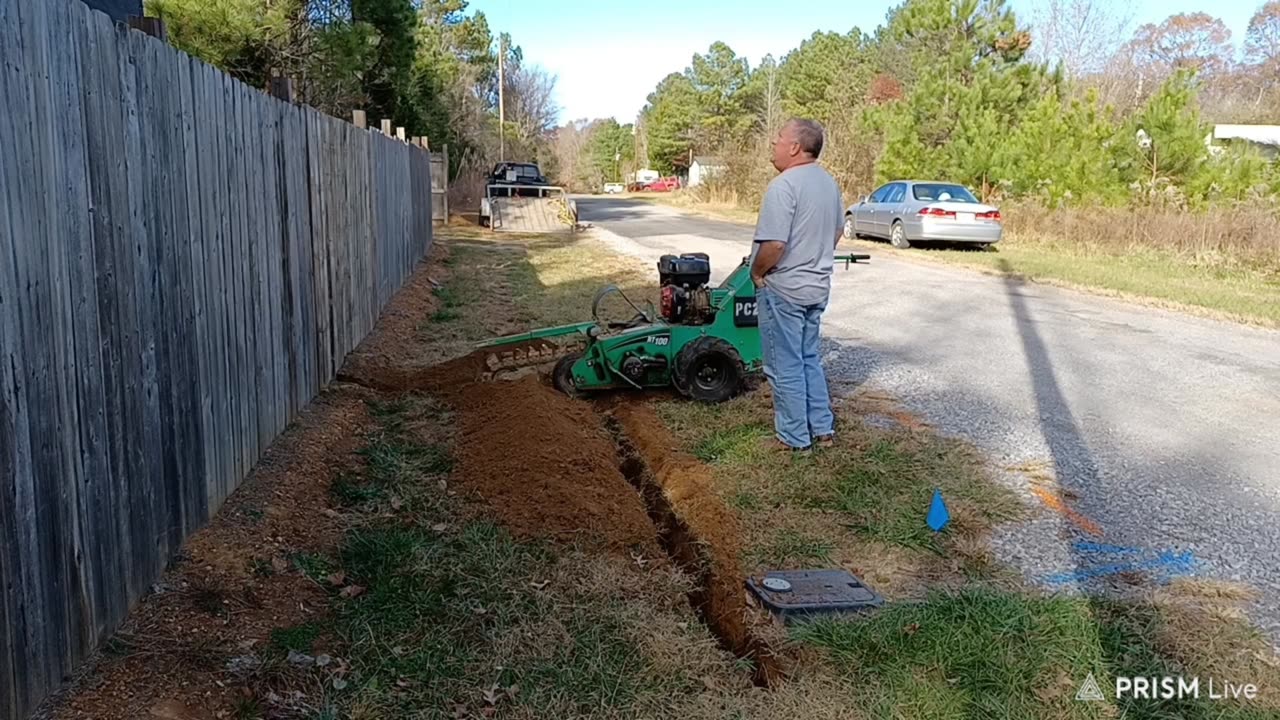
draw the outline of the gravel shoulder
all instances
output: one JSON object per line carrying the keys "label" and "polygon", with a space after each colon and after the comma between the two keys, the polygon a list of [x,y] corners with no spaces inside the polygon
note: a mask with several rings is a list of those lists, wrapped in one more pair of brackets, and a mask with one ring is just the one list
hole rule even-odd
{"label": "gravel shoulder", "polygon": [[[1274,640],[1280,639],[1280,476],[1280,332],[1233,324],[968,270],[913,262],[859,243],[874,256],[869,266],[838,270],[831,303],[825,317],[826,362],[837,392],[869,391],[887,395],[938,430],[966,438],[983,450],[1002,477],[1041,511],[1031,520],[1001,527],[994,540],[996,553],[1031,581],[1053,590],[1124,588],[1184,576],[1247,586],[1259,595],[1251,616]],[[719,279],[749,251],[750,227],[689,215],[667,207],[612,199],[580,198],[581,215],[612,248],[652,261],[665,252],[708,252]]]}

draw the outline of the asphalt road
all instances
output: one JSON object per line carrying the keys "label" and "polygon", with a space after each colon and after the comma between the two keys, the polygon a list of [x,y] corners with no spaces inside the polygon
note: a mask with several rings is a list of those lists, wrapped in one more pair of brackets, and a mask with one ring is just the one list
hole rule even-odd
{"label": "asphalt road", "polygon": [[[1148,583],[1183,575],[1246,583],[1262,594],[1250,615],[1275,641],[1280,640],[1280,334],[973,271],[902,259],[871,246],[872,263],[844,270],[837,266],[832,299],[824,318],[824,357],[835,393],[865,388],[889,394],[940,431],[965,437],[984,451],[998,475],[1040,509],[1032,519],[999,528],[993,542],[997,555],[1040,585],[1066,590],[1115,588],[1119,578],[1145,577]],[[600,237],[618,249],[654,262],[664,252],[708,252],[718,281],[750,251],[751,227],[687,215],[671,208],[626,199],[579,197],[581,219],[605,231]],[[1076,514],[1052,510],[1036,495],[1033,467],[1057,478]]]}

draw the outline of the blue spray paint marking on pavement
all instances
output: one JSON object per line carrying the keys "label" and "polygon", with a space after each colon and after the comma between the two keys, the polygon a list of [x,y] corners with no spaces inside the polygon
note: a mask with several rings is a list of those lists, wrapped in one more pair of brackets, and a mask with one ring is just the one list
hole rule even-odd
{"label": "blue spray paint marking on pavement", "polygon": [[1102,543],[1097,543],[1086,541],[1077,541],[1073,546],[1076,551],[1086,553],[1111,554],[1140,554],[1144,551],[1139,548],[1133,547],[1113,545]]}
{"label": "blue spray paint marking on pavement", "polygon": [[1161,571],[1160,579],[1193,573],[1198,563],[1191,551],[1176,552],[1169,550],[1161,550],[1156,557],[1138,561],[1110,564],[1078,569],[1074,571],[1050,575],[1043,580],[1048,584],[1057,585],[1074,583],[1094,578],[1130,572],[1153,570]]}
{"label": "blue spray paint marking on pavement", "polygon": [[949,513],[943,500],[940,490],[936,488],[926,520],[928,525],[933,531],[938,532],[949,523]]}

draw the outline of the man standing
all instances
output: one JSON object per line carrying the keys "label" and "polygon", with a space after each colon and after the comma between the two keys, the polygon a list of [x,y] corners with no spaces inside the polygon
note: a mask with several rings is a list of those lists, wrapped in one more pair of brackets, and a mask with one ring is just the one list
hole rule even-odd
{"label": "man standing", "polygon": [[754,256],[750,270],[756,287],[765,374],[773,390],[776,438],[769,445],[778,450],[805,450],[815,443],[822,448],[834,444],[834,420],[827,383],[819,354],[821,316],[828,302],[835,246],[841,235],[844,207],[839,185],[817,162],[825,140],[822,127],[812,120],[794,119],[785,123],[772,143],[772,161],[779,174],[766,189],[754,236]]}

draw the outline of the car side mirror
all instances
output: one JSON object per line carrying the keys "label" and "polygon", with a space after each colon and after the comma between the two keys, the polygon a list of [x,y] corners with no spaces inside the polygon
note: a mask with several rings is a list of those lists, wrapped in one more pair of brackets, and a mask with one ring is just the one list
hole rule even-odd
{"label": "car side mirror", "polygon": [[870,196],[868,195],[864,195],[860,200],[860,204],[866,204],[870,202]]}

